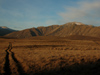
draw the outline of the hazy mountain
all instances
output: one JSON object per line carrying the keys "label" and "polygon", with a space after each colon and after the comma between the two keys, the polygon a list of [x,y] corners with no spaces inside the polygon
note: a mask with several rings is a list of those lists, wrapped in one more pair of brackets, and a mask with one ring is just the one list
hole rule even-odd
{"label": "hazy mountain", "polygon": [[14,30],[4,26],[0,26],[0,36],[3,36],[10,33],[16,31]]}
{"label": "hazy mountain", "polygon": [[56,36],[65,37],[71,35],[69,36],[74,35],[89,36],[96,37],[100,37],[100,27],[95,27],[91,25],[86,25],[82,23],[78,22],[71,22],[67,23],[63,25],[54,25],[46,27],[41,27],[26,29],[21,31],[13,32],[12,33],[5,35],[8,37],[13,37],[22,38],[26,38],[34,36]]}

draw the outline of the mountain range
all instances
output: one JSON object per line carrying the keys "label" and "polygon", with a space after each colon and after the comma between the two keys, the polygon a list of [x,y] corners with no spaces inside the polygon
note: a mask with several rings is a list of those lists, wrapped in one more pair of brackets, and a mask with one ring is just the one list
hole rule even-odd
{"label": "mountain range", "polygon": [[96,27],[91,25],[87,25],[79,22],[71,22],[61,25],[53,25],[46,27],[40,27],[27,29],[19,31],[15,31],[5,35],[5,37],[21,38],[27,38],[35,36],[56,36],[63,37],[75,35],[85,36],[96,37],[100,37],[100,27]]}
{"label": "mountain range", "polygon": [[3,36],[12,32],[17,31],[4,26],[0,26],[0,36]]}

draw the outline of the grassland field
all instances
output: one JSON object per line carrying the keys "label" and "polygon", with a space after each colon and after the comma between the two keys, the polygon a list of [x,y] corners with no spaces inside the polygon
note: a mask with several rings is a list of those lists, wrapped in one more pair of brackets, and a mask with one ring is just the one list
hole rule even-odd
{"label": "grassland field", "polygon": [[39,38],[21,39],[14,39],[0,38],[0,75],[100,75],[100,41],[98,40],[75,40],[67,39],[53,38],[55,39],[49,38]]}

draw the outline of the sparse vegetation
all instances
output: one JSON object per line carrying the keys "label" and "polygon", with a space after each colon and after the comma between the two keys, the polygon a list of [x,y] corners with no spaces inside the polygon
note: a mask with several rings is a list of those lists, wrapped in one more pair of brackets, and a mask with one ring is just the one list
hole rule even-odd
{"label": "sparse vegetation", "polygon": [[[41,27],[26,29],[21,31],[13,32],[9,34],[5,35],[5,37],[9,37],[13,38],[11,37],[16,38],[29,38],[35,36],[56,36],[63,37],[76,35],[73,37],[77,37],[78,39],[77,35],[88,36],[92,38],[93,37],[100,37],[100,32],[99,34],[100,30],[100,27],[93,26],[95,27],[88,25],[86,25],[82,23],[76,22],[69,22],[71,23],[67,23],[62,25],[53,25],[46,27]],[[85,38],[84,39],[88,37],[81,37],[81,39]]]}

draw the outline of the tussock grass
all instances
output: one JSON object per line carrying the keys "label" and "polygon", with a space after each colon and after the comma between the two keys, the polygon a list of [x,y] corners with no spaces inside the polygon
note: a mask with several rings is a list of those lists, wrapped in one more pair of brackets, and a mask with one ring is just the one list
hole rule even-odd
{"label": "tussock grass", "polygon": [[[89,40],[91,41],[79,40],[66,40],[62,42],[63,41],[41,41],[43,42],[39,41],[35,41],[34,40],[30,41],[22,42],[20,41],[16,41],[16,43],[13,43],[13,47],[12,51],[16,54],[16,58],[20,61],[24,68],[26,66],[25,70],[27,74],[48,74],[52,75],[52,74],[56,75],[69,74],[69,75],[74,73],[79,74],[92,74],[90,69],[91,69],[91,65],[92,67],[93,68],[98,66],[96,65],[100,65],[96,62],[100,59],[100,49],[99,45],[95,43],[96,42]],[[88,73],[84,73],[80,70],[82,70]],[[79,71],[81,72],[76,72]],[[94,71],[93,73],[95,73]],[[99,41],[98,42],[99,44]]]}
{"label": "tussock grass", "polygon": [[69,39],[61,40],[45,40],[23,39],[4,39],[4,42],[2,38],[1,41],[3,43],[0,43],[1,48],[0,49],[0,68],[1,69],[0,73],[3,74],[4,72],[3,68],[4,66],[6,53],[5,51],[7,48],[10,41],[12,44],[12,50],[11,50],[14,54],[14,58],[16,59],[16,63],[14,60],[11,55],[12,54],[10,51],[9,57],[10,67],[12,74],[19,74],[18,71],[18,66],[16,66],[17,62],[21,65],[21,67],[24,71],[26,74],[31,75],[42,75],[40,74],[47,75],[81,75],[98,75],[100,74],[99,69],[100,71],[100,46],[99,48],[100,41],[96,41],[88,40],[90,41],[84,40],[67,40]]}
{"label": "tussock grass", "polygon": [[5,39],[0,39],[0,74],[3,74],[4,72],[4,67],[6,54],[5,50],[6,50],[9,43],[4,40]]}

